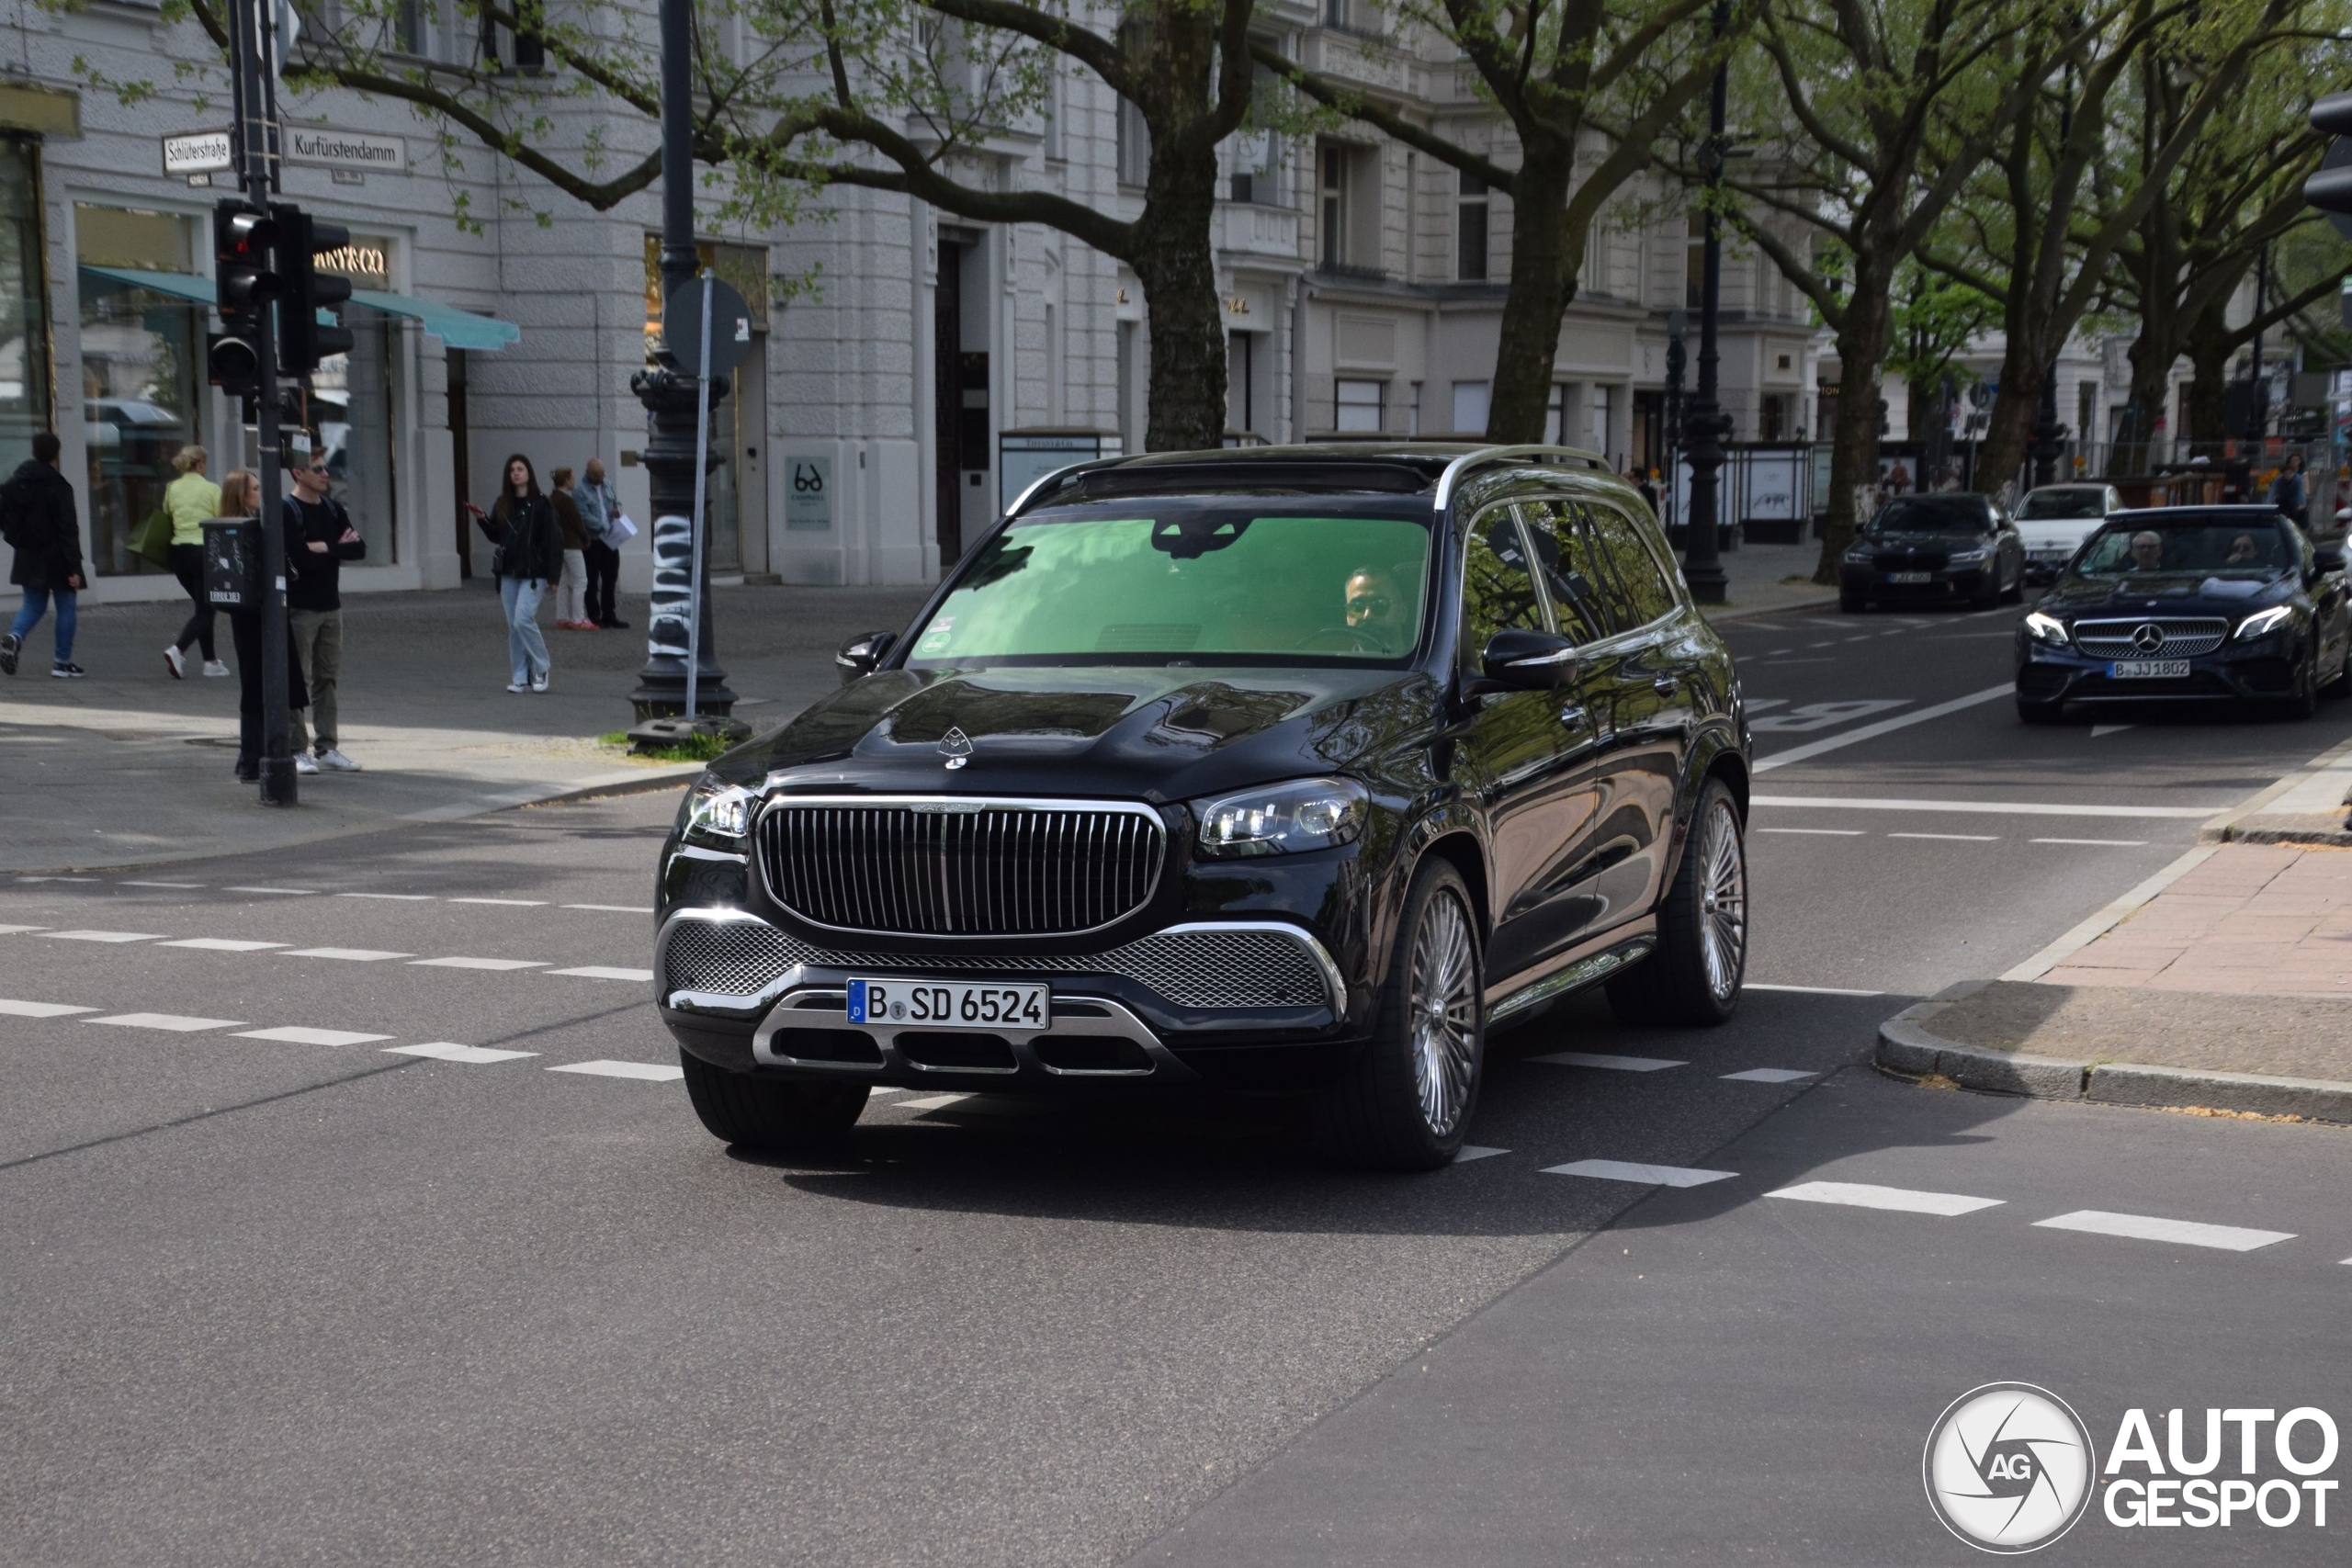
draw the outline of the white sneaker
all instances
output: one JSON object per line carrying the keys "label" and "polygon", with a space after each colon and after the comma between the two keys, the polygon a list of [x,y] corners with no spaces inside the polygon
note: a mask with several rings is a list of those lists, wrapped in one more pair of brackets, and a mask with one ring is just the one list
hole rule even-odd
{"label": "white sneaker", "polygon": [[322,768],[333,771],[362,771],[360,764],[341,752],[338,748],[331,748],[317,754],[316,761]]}
{"label": "white sneaker", "polygon": [[182,650],[175,645],[170,645],[163,651],[169,672],[174,679],[184,678],[185,659]]}
{"label": "white sneaker", "polygon": [[224,662],[216,660],[204,662],[202,672],[204,676],[217,678],[229,677],[232,673],[231,668]]}
{"label": "white sneaker", "polygon": [[534,677],[530,683],[530,689],[533,693],[545,694],[549,688],[550,672],[543,672]]}
{"label": "white sneaker", "polygon": [[509,694],[527,694],[532,688],[527,684],[521,682],[514,682],[509,684],[505,689]]}
{"label": "white sneaker", "polygon": [[307,753],[297,753],[293,758],[294,768],[297,774],[318,774],[321,771],[320,765]]}

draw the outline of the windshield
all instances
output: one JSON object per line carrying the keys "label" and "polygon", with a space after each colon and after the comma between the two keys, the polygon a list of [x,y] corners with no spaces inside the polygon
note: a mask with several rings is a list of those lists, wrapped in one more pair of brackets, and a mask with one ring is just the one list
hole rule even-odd
{"label": "windshield", "polygon": [[1889,503],[1870,524],[1868,532],[1873,535],[1978,533],[1988,528],[1987,515],[1983,500],[1973,497],[1938,497],[1897,500]]}
{"label": "windshield", "polygon": [[933,615],[916,631],[908,665],[917,669],[988,664],[1392,662],[1408,656],[1419,639],[1430,537],[1426,502],[1417,515],[1391,502],[1366,508],[1374,514],[1343,517],[1275,512],[1282,502],[1222,499],[1129,502],[1016,521],[984,547]]}
{"label": "windshield", "polygon": [[2151,524],[2144,521],[2110,527],[2096,535],[2085,548],[2075,570],[2090,576],[2118,576],[2132,573],[2185,573],[2225,577],[2269,577],[2298,562],[2301,555],[2276,522],[2238,523],[2211,520]]}
{"label": "windshield", "polygon": [[2063,520],[2095,519],[2105,515],[2105,497],[2103,490],[2069,489],[2035,491],[2026,496],[2017,515],[2019,520]]}

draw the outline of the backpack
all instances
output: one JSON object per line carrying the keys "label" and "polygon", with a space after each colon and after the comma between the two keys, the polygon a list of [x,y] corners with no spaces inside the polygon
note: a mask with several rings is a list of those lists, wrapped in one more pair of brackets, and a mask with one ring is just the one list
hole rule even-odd
{"label": "backpack", "polygon": [[29,538],[29,514],[20,483],[12,478],[5,482],[0,482],[0,538],[13,550],[23,550]]}

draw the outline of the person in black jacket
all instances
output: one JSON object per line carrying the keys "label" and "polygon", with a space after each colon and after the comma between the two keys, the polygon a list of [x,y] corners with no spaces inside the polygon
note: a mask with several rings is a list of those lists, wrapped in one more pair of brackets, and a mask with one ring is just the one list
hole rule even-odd
{"label": "person in black jacket", "polygon": [[71,659],[77,623],[78,592],[85,586],[85,567],[73,490],[59,469],[61,444],[54,433],[43,431],[31,437],[31,456],[0,489],[0,527],[14,554],[9,581],[23,590],[23,601],[7,635],[0,639],[0,673],[15,675],[23,642],[53,602],[55,605],[53,678],[82,678],[85,672]]}
{"label": "person in black jacket", "polygon": [[316,451],[299,457],[292,473],[294,493],[285,501],[289,540],[300,541],[300,577],[288,582],[288,618],[311,700],[310,735],[298,718],[291,739],[297,752],[314,748],[315,761],[322,770],[358,771],[360,766],[339,750],[337,692],[345,640],[338,581],[342,562],[365,558],[366,546],[343,505],[330,494],[331,479],[324,456]]}
{"label": "person in black jacket", "polygon": [[492,562],[508,626],[511,675],[509,693],[547,692],[551,671],[547,644],[536,618],[542,593],[562,568],[562,545],[552,506],[539,488],[532,464],[518,453],[508,458],[499,496],[490,513],[470,506],[480,527],[497,545]]}

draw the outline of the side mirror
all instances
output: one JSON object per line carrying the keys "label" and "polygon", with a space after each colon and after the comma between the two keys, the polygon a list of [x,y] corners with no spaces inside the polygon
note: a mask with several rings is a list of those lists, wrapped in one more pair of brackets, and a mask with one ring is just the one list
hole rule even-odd
{"label": "side mirror", "polygon": [[1506,629],[1494,634],[1481,654],[1481,671],[1486,690],[1551,690],[1566,687],[1575,680],[1579,666],[1577,648],[1569,639],[1551,633]]}
{"label": "side mirror", "polygon": [[835,655],[834,661],[842,683],[846,685],[874,672],[896,642],[896,632],[885,630],[863,635],[845,643]]}

